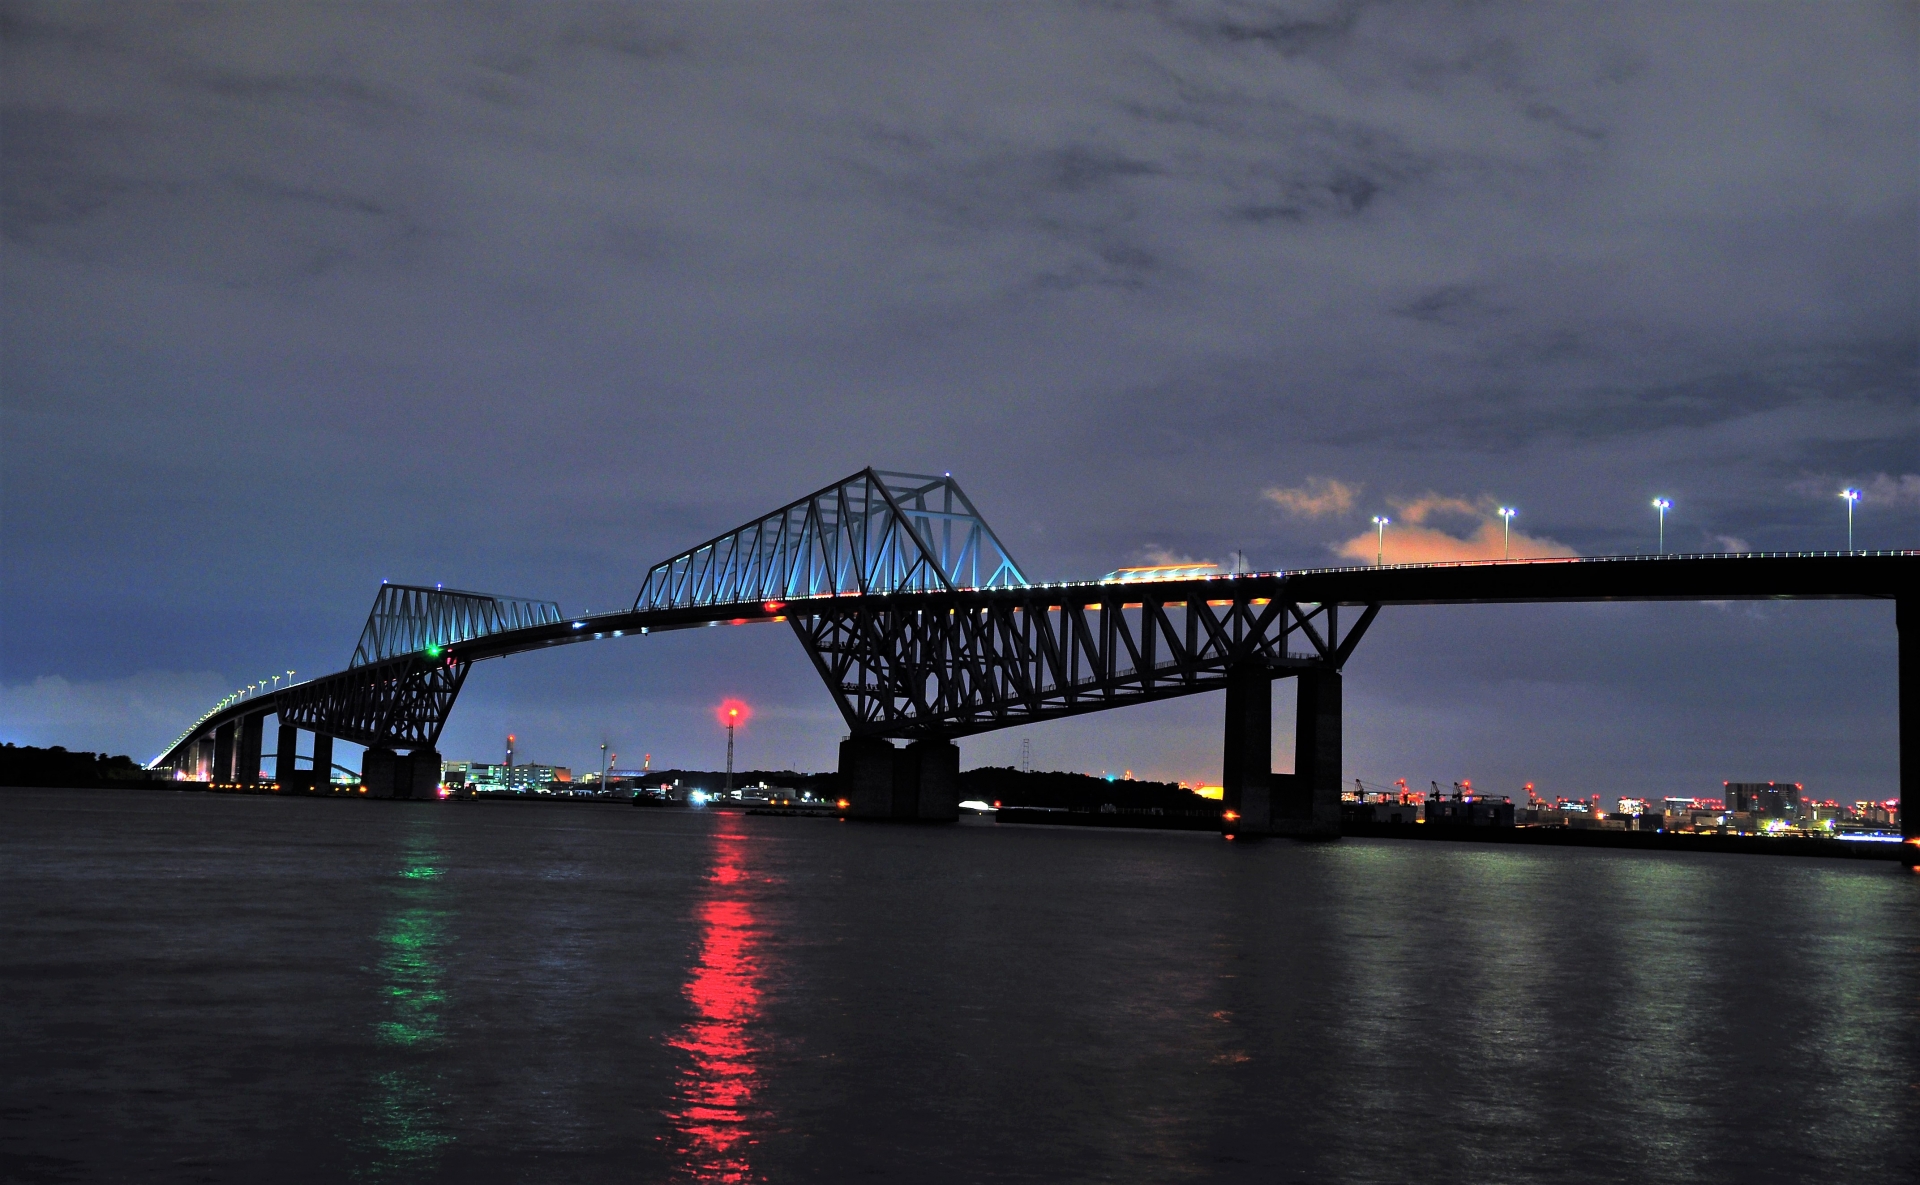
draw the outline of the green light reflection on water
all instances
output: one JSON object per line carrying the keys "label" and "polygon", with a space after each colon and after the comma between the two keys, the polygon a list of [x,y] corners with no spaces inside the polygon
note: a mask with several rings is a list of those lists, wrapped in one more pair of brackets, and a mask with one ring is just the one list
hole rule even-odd
{"label": "green light reflection on water", "polygon": [[376,1181],[411,1179],[429,1173],[442,1149],[455,1141],[441,1119],[446,1106],[442,1077],[433,1059],[446,1040],[445,1012],[449,1003],[444,956],[449,939],[440,860],[432,845],[431,820],[422,819],[407,838],[402,866],[384,888],[392,903],[374,939],[380,952],[376,967],[385,1015],[372,1025],[376,1048],[388,1051],[371,1077],[362,1115],[362,1145],[369,1157],[354,1174],[357,1179]]}

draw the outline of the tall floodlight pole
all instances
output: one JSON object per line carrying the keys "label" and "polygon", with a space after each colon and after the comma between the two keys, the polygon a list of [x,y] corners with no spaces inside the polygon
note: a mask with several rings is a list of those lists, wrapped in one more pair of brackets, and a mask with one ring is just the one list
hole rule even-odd
{"label": "tall floodlight pole", "polygon": [[727,720],[727,735],[728,733],[724,796],[730,798],[733,787],[735,729],[739,714],[738,708],[729,708]]}
{"label": "tall floodlight pole", "polygon": [[1658,513],[1659,519],[1659,554],[1664,555],[1664,521],[1666,512],[1671,508],[1671,501],[1663,497],[1653,499],[1652,505]]}
{"label": "tall floodlight pole", "polygon": [[1503,519],[1503,559],[1510,559],[1510,539],[1511,519],[1517,512],[1516,508],[1502,507],[1498,509],[1498,513]]}
{"label": "tall floodlight pole", "polygon": [[1854,552],[1854,508],[1860,496],[1860,492],[1856,489],[1849,488],[1842,491],[1839,496],[1847,501],[1848,527],[1848,553]]}
{"label": "tall floodlight pole", "polygon": [[607,770],[611,767],[608,758],[608,744],[603,742],[600,746],[602,753],[602,764],[601,777],[599,781],[599,789],[603,791],[607,789]]}
{"label": "tall floodlight pole", "polygon": [[1376,567],[1383,566],[1384,544],[1384,529],[1390,522],[1390,518],[1383,516],[1373,516],[1372,521],[1376,526]]}

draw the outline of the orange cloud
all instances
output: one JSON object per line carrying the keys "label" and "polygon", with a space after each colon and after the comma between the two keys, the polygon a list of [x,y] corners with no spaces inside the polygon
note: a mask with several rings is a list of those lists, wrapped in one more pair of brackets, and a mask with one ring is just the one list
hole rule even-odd
{"label": "orange cloud", "polygon": [[1399,512],[1401,519],[1410,524],[1424,524],[1432,514],[1452,514],[1473,517],[1485,517],[1493,507],[1493,503],[1484,500],[1481,506],[1461,498],[1445,496],[1430,492],[1409,500],[1391,499],[1391,503]]}
{"label": "orange cloud", "polygon": [[1348,485],[1337,480],[1309,477],[1304,487],[1295,488],[1269,488],[1263,492],[1265,497],[1290,513],[1304,517],[1319,517],[1351,511],[1360,487]]}
{"label": "orange cloud", "polygon": [[[1496,521],[1482,521],[1470,536],[1462,538],[1422,525],[1415,519],[1411,525],[1390,524],[1385,533],[1384,562],[1390,564],[1500,559],[1503,555],[1502,525]],[[1516,530],[1511,534],[1509,556],[1515,559],[1569,557],[1578,554],[1570,548],[1550,539],[1530,536]],[[1370,530],[1343,542],[1336,549],[1341,556],[1371,563],[1376,556],[1376,533]],[[1409,519],[1414,514],[1402,508]]]}

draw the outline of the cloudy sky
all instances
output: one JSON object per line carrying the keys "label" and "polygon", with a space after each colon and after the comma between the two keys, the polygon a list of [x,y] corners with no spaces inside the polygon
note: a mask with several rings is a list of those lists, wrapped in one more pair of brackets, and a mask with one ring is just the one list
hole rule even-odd
{"label": "cloudy sky", "polygon": [[[1912,4],[1536,5],[1162,3],[371,6],[2,4],[0,727],[4,739],[151,755],[223,692],[266,674],[342,667],[382,578],[556,598],[571,612],[628,603],[648,564],[866,465],[954,473],[1036,579],[1076,578],[1159,557],[1298,566],[1371,560],[1373,514],[1390,515],[1389,560],[1498,554],[1498,504],[1517,506],[1515,545],[1536,555],[1650,551],[1654,495],[1671,497],[1670,548],[1712,551],[1844,547],[1843,484],[1861,487],[1860,547],[1920,546],[1919,20]],[[1836,798],[1894,792],[1893,614],[1889,604],[1416,608],[1385,613],[1349,666],[1348,776],[1570,793],[1709,792],[1724,778],[1795,779]],[[442,740],[449,757],[491,758],[509,729],[527,758],[591,767],[602,740],[659,764],[718,765],[711,704],[730,693],[756,704],[746,763],[827,768],[843,725],[790,633],[765,626],[608,643],[478,666]],[[1028,738],[1037,765],[1218,781],[1219,702],[1198,698],[964,741],[967,764],[1010,762]],[[1275,765],[1292,762],[1284,689]]]}

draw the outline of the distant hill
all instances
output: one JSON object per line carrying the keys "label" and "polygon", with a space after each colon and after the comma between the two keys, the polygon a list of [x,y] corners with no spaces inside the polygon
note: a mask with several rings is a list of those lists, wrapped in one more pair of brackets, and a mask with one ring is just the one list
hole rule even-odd
{"label": "distant hill", "polygon": [[110,756],[104,753],[70,752],[61,746],[42,748],[8,744],[0,745],[0,785],[20,786],[79,787],[126,782],[143,782],[147,780],[147,772],[126,755]]}
{"label": "distant hill", "polygon": [[961,772],[959,779],[962,799],[975,799],[1010,806],[1059,807],[1092,811],[1107,803],[1119,808],[1205,809],[1218,807],[1218,801],[1204,798],[1174,783],[1124,779],[1109,780],[1099,776],[1067,772],[1023,772],[1011,767],[983,767]]}

